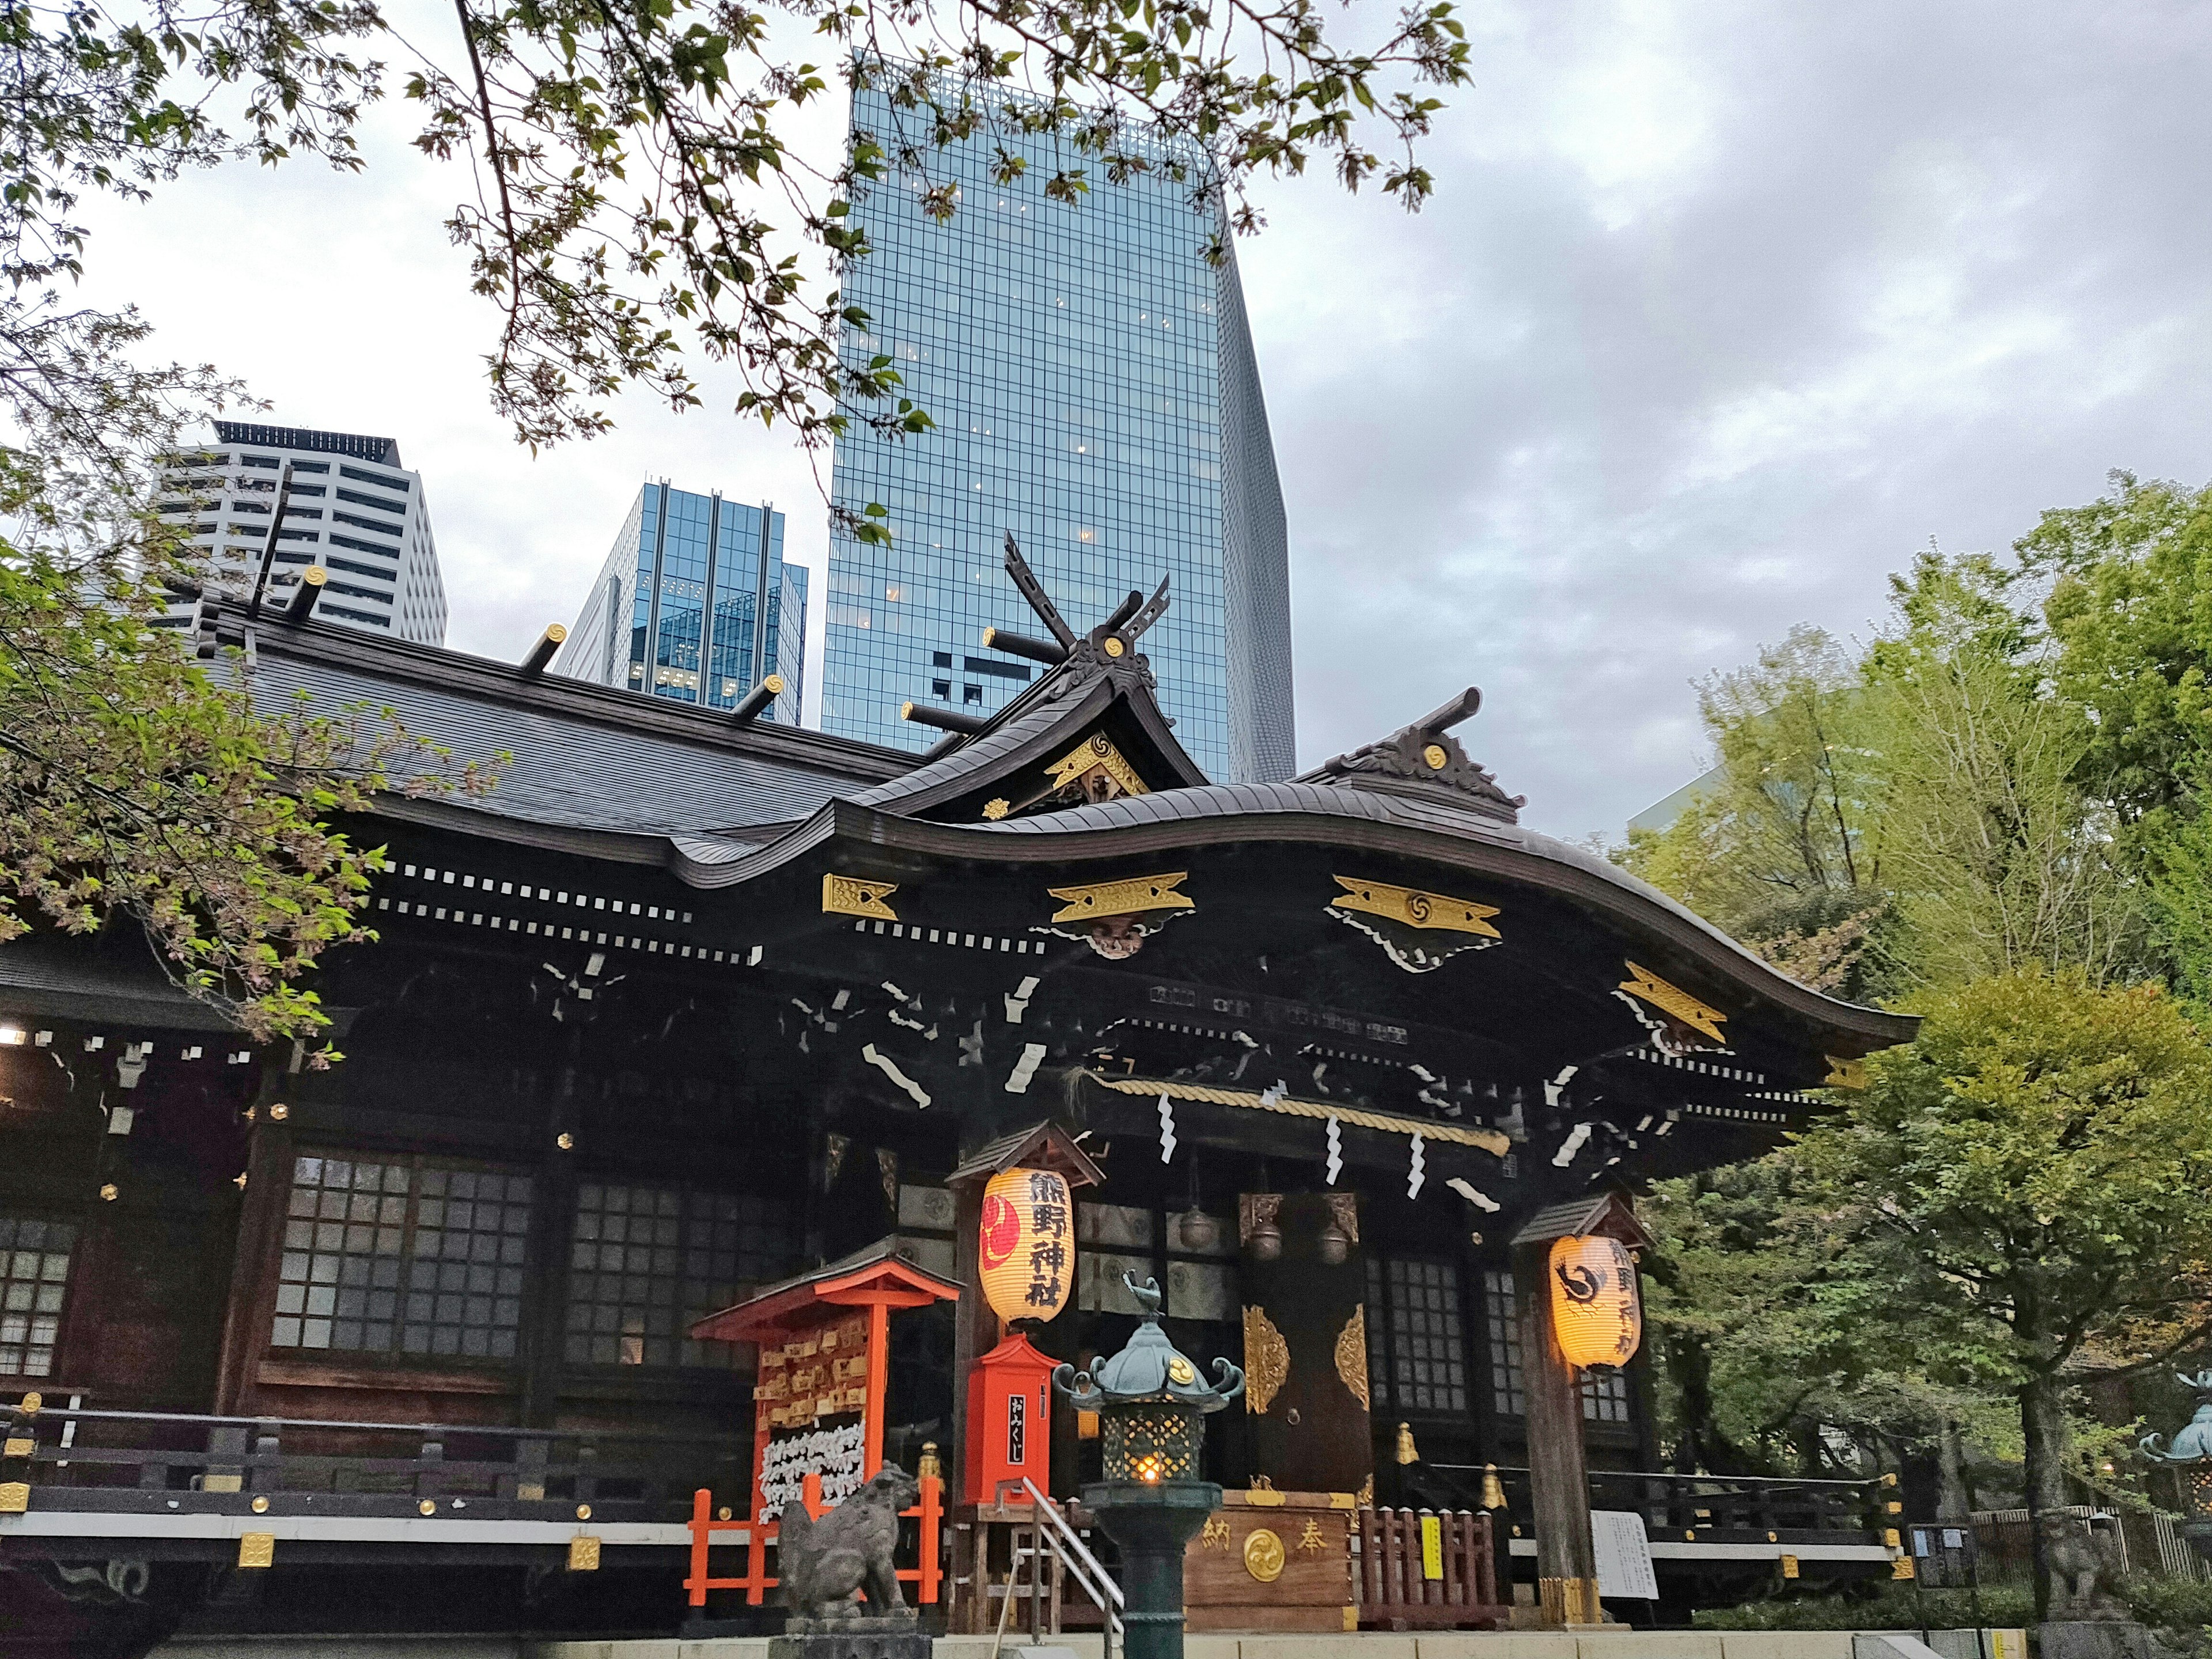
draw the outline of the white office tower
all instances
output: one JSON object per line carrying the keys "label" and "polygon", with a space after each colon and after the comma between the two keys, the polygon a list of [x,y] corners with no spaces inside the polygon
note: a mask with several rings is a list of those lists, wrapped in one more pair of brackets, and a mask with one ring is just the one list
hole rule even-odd
{"label": "white office tower", "polygon": [[[267,597],[289,597],[304,568],[319,565],[329,576],[314,611],[316,618],[428,644],[443,644],[447,605],[421,477],[401,467],[396,441],[361,434],[218,421],[214,445],[180,454],[166,473],[157,508],[165,523],[188,524],[204,580],[250,597],[276,529]],[[179,607],[173,618],[184,621],[190,607]]]}

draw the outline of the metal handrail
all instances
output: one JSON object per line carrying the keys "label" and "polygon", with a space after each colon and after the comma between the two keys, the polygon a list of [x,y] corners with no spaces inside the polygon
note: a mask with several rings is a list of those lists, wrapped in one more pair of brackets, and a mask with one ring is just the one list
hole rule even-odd
{"label": "metal handrail", "polygon": [[1045,1494],[1042,1492],[1030,1477],[1024,1476],[1022,1481],[1037,1515],[1044,1520],[1056,1549],[1082,1588],[1098,1605],[1103,1614],[1102,1659],[1112,1659],[1114,1639],[1121,1633],[1122,1622],[1118,1610],[1126,1606],[1123,1591]]}

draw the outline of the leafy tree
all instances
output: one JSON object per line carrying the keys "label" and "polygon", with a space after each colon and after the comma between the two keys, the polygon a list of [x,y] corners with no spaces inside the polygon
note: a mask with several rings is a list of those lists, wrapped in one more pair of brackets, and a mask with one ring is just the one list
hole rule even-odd
{"label": "leafy tree", "polygon": [[114,527],[59,506],[35,468],[0,460],[0,512],[16,518],[17,532],[0,546],[0,943],[23,936],[37,924],[63,933],[88,934],[121,918],[143,927],[178,983],[229,1012],[255,1038],[311,1037],[326,1021],[302,976],[329,946],[374,937],[362,926],[368,881],[382,855],[324,827],[329,815],[361,811],[374,791],[394,786],[412,793],[489,787],[489,774],[416,741],[389,714],[362,711],[336,720],[257,708],[240,657],[204,670],[177,631],[149,627],[162,598],[143,572],[167,568],[158,546],[118,544]]}
{"label": "leafy tree", "polygon": [[2212,826],[2206,811],[2212,750],[2212,488],[2196,489],[2115,472],[2107,495],[2084,507],[2051,510],[2017,547],[2029,568],[2051,583],[2044,610],[2056,644],[2055,679],[2061,692],[2085,708],[2092,729],[2081,758],[2084,781],[2110,800],[2117,849],[2139,876],[2159,939],[2172,972],[2200,1004],[2212,1000]]}
{"label": "leafy tree", "polygon": [[2139,969],[2145,957],[2142,896],[2114,856],[2112,816],[2101,796],[2082,787],[2096,732],[2079,705],[2051,689],[2039,639],[2010,601],[2010,576],[1984,555],[1951,559],[1929,552],[1893,582],[1893,624],[1870,648],[1864,665],[1866,739],[1878,756],[1879,848],[1892,898],[1890,923],[1875,944],[1892,987],[1952,983],[2036,964],[2052,970],[2078,967],[2099,980]]}
{"label": "leafy tree", "polygon": [[[1835,1262],[1811,1293],[1821,1322],[1863,1334],[1898,1333],[1918,1345],[1923,1368],[2009,1390],[2018,1402],[2029,1509],[2039,1513],[2068,1503],[2066,1389],[2090,1370],[2175,1351],[2205,1334],[2212,1285],[2212,1117],[2202,1107],[2212,1084],[2212,1050],[2174,1001],[2154,985],[2097,986],[2081,972],[2021,968],[1926,996],[1917,1006],[1925,1020],[1916,1043],[1872,1059],[1868,1091],[1848,1112],[1807,1133],[1795,1148]],[[2039,1543],[2038,1605],[2049,1592]]]}
{"label": "leafy tree", "polygon": [[[357,168],[353,130],[363,105],[383,91],[386,54],[412,58],[404,91],[422,107],[422,151],[469,162],[475,187],[448,223],[500,320],[489,364],[495,404],[533,445],[605,430],[608,400],[634,383],[683,408],[700,401],[687,352],[734,365],[745,385],[737,407],[821,442],[855,409],[896,431],[923,427],[886,359],[840,365],[839,333],[867,319],[808,271],[866,256],[848,209],[856,188],[896,175],[949,216],[958,192],[931,173],[934,149],[950,139],[994,134],[1002,181],[1037,168],[1051,199],[1076,204],[1091,180],[1165,171],[1205,206],[1227,197],[1241,228],[1258,222],[1241,193],[1252,174],[1327,162],[1347,189],[1371,181],[1413,208],[1434,188],[1413,150],[1441,105],[1424,90],[1466,82],[1469,52],[1449,0],[1427,0],[1378,19],[1355,46],[1316,0],[1232,0],[1213,8],[1135,0],[991,0],[972,6],[688,0],[616,9],[566,0],[454,0],[452,38],[400,39],[372,0],[210,0],[199,9],[17,6],[0,20],[0,392],[21,413],[66,401],[91,364],[94,411],[136,374],[115,350],[140,327],[136,318],[66,311],[45,287],[79,270],[87,238],[72,213],[88,189],[139,197],[185,169],[239,155],[270,163],[298,153]],[[896,131],[860,133],[844,156],[817,163],[791,148],[791,124],[828,93],[832,76],[884,88],[900,113]],[[210,391],[209,373],[174,367],[134,387],[140,395]],[[809,33],[837,64],[830,74],[786,46]],[[244,107],[238,132],[216,119],[223,100]]]}
{"label": "leafy tree", "polygon": [[[2008,1401],[1946,1359],[1949,1335],[1934,1319],[1912,1327],[1910,1309],[1894,1309],[1876,1333],[1832,1318],[1820,1295],[1830,1279],[1858,1271],[1845,1244],[1828,1229],[1821,1195],[1792,1147],[1766,1157],[1659,1183],[1638,1210],[1657,1244],[1644,1263],[1648,1309],[1668,1387],[1662,1396],[1683,1472],[1826,1474],[1864,1473],[1860,1462],[1837,1463],[1831,1430],[1892,1464],[1910,1447],[1942,1448],[1947,1436],[1961,1441],[1942,1460],[1955,1473],[1966,1462],[1966,1439],[1989,1455],[2018,1456],[2016,1410],[2008,1430],[2002,1418]],[[1964,1513],[1963,1497],[1946,1514]]]}
{"label": "leafy tree", "polygon": [[1879,908],[1879,858],[1867,834],[1868,783],[1857,663],[1839,642],[1819,629],[1801,626],[1744,669],[1712,676],[1698,683],[1700,714],[1717,763],[1690,808],[1663,832],[1635,835],[1619,855],[1626,866],[1737,935],[1796,976],[1823,980],[1823,989],[1845,986]]}
{"label": "leafy tree", "polygon": [[2049,510],[2016,547],[2027,568],[2050,583],[2044,611],[2057,648],[2053,673],[2057,690],[2090,712],[2094,733],[2084,757],[2088,776],[2130,824],[2180,810],[2193,817],[2196,780],[2212,732],[2212,487],[2197,490],[2115,471],[2107,495],[2083,507]]}

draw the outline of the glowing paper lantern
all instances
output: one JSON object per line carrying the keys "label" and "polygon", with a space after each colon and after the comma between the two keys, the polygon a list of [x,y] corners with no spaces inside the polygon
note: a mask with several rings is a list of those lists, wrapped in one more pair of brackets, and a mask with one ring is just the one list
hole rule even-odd
{"label": "glowing paper lantern", "polygon": [[1581,1368],[1621,1365],[1632,1357],[1641,1342],[1642,1317],[1636,1265],[1628,1248],[1618,1241],[1603,1236],[1560,1237],[1552,1246],[1548,1262],[1552,1312],[1559,1343],[1568,1363]]}
{"label": "glowing paper lantern", "polygon": [[1072,1222],[1072,1195],[1066,1181],[1055,1172],[1014,1168],[998,1173],[987,1184],[982,1202],[980,1238],[980,1263],[983,1292],[989,1305],[1002,1319],[1052,1319],[1064,1307],[1073,1282],[1075,1254]]}

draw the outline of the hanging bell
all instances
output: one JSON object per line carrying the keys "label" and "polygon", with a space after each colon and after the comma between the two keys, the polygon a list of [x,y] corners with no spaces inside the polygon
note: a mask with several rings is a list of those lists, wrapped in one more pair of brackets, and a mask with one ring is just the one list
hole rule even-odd
{"label": "hanging bell", "polygon": [[1348,1258],[1349,1237],[1333,1218],[1324,1224],[1318,1237],[1318,1255],[1323,1263],[1331,1267],[1342,1265]]}
{"label": "hanging bell", "polygon": [[1281,1255],[1283,1241],[1280,1227],[1270,1214],[1263,1217],[1255,1223],[1247,1237],[1247,1243],[1255,1260],[1265,1262],[1278,1261]]}
{"label": "hanging bell", "polygon": [[1495,1463],[1486,1463],[1484,1468],[1480,1499],[1481,1507],[1487,1511],[1495,1511],[1506,1507],[1507,1500]]}
{"label": "hanging bell", "polygon": [[1208,1252],[1216,1247],[1219,1237],[1219,1226],[1216,1218],[1194,1207],[1183,1213],[1180,1219],[1179,1232],[1183,1249],[1195,1252]]}

